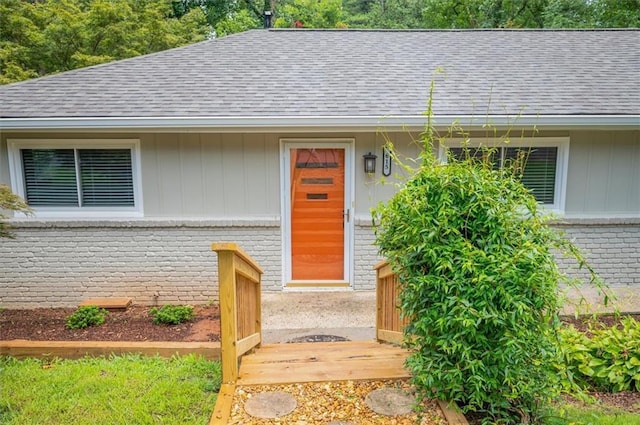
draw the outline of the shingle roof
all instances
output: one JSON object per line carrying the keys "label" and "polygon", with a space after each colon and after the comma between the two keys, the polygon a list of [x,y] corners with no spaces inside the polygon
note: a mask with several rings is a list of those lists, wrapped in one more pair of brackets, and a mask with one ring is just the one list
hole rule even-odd
{"label": "shingle roof", "polygon": [[518,114],[521,110],[526,115],[629,115],[640,114],[640,30],[478,30],[456,31],[255,30],[171,50],[0,87],[0,118],[49,117],[248,117],[271,116],[363,116],[416,115],[425,110],[430,83],[437,68],[444,71],[436,76],[435,113],[441,115]]}

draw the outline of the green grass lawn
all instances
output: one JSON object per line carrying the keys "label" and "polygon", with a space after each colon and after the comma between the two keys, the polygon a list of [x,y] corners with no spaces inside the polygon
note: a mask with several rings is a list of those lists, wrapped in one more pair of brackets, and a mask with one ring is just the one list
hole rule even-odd
{"label": "green grass lawn", "polygon": [[47,361],[32,359],[17,360],[12,358],[0,358],[0,424],[112,424],[207,424],[213,410],[220,384],[220,364],[194,356],[176,357],[170,359],[127,355],[104,358],[85,358],[78,360],[56,360]]}
{"label": "green grass lawn", "polygon": [[582,425],[640,425],[640,415],[619,410],[603,408],[596,406],[578,407],[570,405],[562,405],[555,407],[553,415],[556,417],[548,419],[547,424],[550,425],[571,424]]}

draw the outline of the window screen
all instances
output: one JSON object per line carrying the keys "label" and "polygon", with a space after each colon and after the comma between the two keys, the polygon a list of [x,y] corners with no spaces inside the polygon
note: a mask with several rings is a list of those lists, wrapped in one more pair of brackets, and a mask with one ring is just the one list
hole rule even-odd
{"label": "window screen", "polygon": [[133,178],[130,149],[22,149],[22,157],[26,197],[29,204],[33,206],[85,207],[100,206],[134,206]]}

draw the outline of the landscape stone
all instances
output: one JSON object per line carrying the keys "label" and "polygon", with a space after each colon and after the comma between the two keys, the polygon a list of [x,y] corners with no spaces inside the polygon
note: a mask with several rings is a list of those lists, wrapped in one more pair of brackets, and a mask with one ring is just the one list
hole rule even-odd
{"label": "landscape stone", "polygon": [[415,403],[415,398],[403,390],[392,388],[380,388],[369,393],[365,400],[366,405],[376,413],[388,416],[404,415],[412,412],[412,407]]}
{"label": "landscape stone", "polygon": [[296,408],[297,404],[296,399],[292,396],[284,392],[266,392],[254,396],[246,401],[244,407],[246,412],[251,416],[258,418],[273,419],[282,417],[290,413]]}

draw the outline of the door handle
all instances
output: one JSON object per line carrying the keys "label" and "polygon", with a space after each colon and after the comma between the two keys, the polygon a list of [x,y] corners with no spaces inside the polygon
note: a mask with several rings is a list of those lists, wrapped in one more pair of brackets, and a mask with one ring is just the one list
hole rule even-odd
{"label": "door handle", "polygon": [[343,210],[343,216],[348,224],[349,221],[350,219],[350,209],[345,209],[347,210]]}

